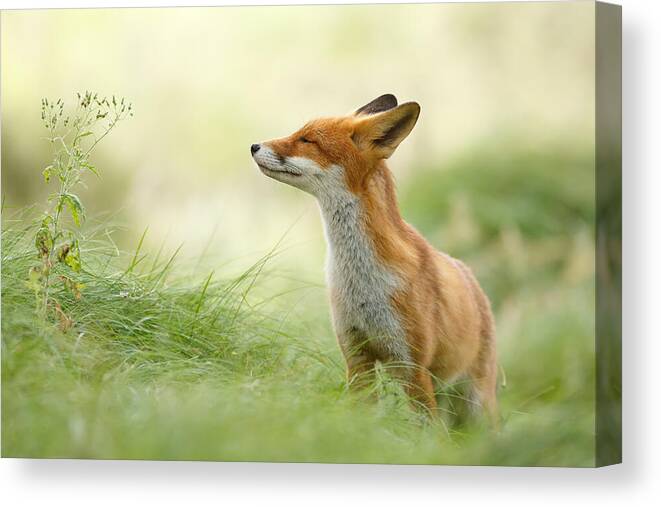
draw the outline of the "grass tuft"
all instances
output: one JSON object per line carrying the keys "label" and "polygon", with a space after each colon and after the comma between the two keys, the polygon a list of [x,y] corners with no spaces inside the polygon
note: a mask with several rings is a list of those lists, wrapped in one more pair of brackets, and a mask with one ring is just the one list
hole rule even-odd
{"label": "grass tuft", "polygon": [[[133,252],[120,253],[107,226],[88,223],[82,232],[80,281],[85,286],[80,300],[62,288],[52,293],[74,324],[65,331],[56,317],[44,321],[35,312],[35,295],[25,284],[29,268],[35,263],[33,210],[3,211],[2,252],[2,454],[8,457],[72,457],[81,458],[515,465],[592,466],[594,462],[594,279],[591,187],[576,175],[576,188],[566,188],[567,175],[582,159],[551,172],[547,163],[535,166],[535,158],[523,157],[524,162],[491,176],[486,169],[472,176],[461,164],[428,181],[421,175],[421,188],[404,189],[404,210],[431,240],[469,261],[494,300],[503,386],[499,394],[503,424],[498,434],[477,425],[451,425],[463,393],[461,384],[442,387],[440,408],[448,417],[430,422],[412,410],[401,389],[382,367],[370,391],[358,395],[350,392],[345,381],[343,361],[329,325],[324,288],[292,283],[270,294],[261,288],[262,280],[279,275],[272,265],[278,245],[236,277],[217,271],[193,277],[176,252],[151,255],[144,251],[145,230]],[[520,194],[509,197],[507,184],[491,184],[502,180],[523,184]],[[541,177],[540,181],[525,181],[525,174]]]}

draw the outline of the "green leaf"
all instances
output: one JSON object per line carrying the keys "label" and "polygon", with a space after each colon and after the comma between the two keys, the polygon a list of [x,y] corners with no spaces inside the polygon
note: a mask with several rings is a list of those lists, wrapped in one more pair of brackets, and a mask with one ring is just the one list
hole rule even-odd
{"label": "green leaf", "polygon": [[60,278],[65,286],[72,294],[77,300],[81,299],[81,291],[84,287],[84,283],[77,282],[68,277],[61,275]]}
{"label": "green leaf", "polygon": [[60,262],[65,262],[65,259],[71,248],[71,244],[67,243],[65,243],[60,246],[57,250],[57,261]]}
{"label": "green leaf", "polygon": [[81,163],[81,167],[87,168],[89,170],[98,177],[100,177],[100,175],[98,171],[93,165],[86,163]]}
{"label": "green leaf", "polygon": [[37,250],[41,256],[48,256],[53,246],[53,239],[49,227],[42,222],[42,226],[37,230],[35,237],[35,246]]}
{"label": "green leaf", "polygon": [[74,241],[71,245],[64,245],[63,247],[62,254],[64,263],[68,266],[75,272],[79,272],[81,269],[80,251],[79,249],[78,242]]}
{"label": "green leaf", "polygon": [[51,177],[53,166],[51,165],[47,166],[42,172],[43,178],[44,176],[44,180],[47,184],[49,182]]}
{"label": "green leaf", "polygon": [[63,204],[67,206],[70,211],[75,224],[79,227],[85,218],[85,212],[79,197],[74,194],[67,194],[69,193],[61,195],[59,205],[60,210]]}
{"label": "green leaf", "polygon": [[26,283],[27,287],[35,291],[35,293],[39,292],[42,287],[41,283],[42,279],[42,271],[40,267],[34,266],[30,268],[28,276],[28,280]]}

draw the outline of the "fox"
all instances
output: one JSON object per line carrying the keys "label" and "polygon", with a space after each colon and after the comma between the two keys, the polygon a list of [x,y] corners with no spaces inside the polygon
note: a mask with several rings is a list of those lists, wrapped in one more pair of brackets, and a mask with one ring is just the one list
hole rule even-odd
{"label": "fox", "polygon": [[498,418],[495,325],[490,302],[470,268],[461,261],[435,249],[417,230],[402,218],[397,201],[394,177],[386,162],[416,125],[421,109],[417,102],[399,103],[393,94],[384,94],[347,115],[312,120],[291,135],[251,145],[251,155],[260,171],[268,177],[315,196],[321,213],[327,245],[326,278],[329,291],[332,323],[345,363],[348,386],[365,386],[378,363],[392,366],[393,376],[401,382],[412,402],[433,414],[438,413],[434,379],[447,383],[465,379],[470,387],[468,403],[471,414],[485,414],[496,426]]}

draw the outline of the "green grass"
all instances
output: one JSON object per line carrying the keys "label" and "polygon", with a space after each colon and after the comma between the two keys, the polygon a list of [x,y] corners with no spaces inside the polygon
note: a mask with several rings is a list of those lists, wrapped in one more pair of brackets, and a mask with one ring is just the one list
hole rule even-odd
{"label": "green grass", "polygon": [[580,157],[554,158],[529,155],[513,161],[492,161],[492,170],[482,164],[473,175],[467,168],[475,161],[461,162],[441,173],[427,173],[403,191],[403,211],[432,241],[465,258],[475,269],[493,300],[498,328],[500,361],[506,382],[499,395],[504,426],[498,435],[479,426],[447,428],[442,421],[430,422],[411,410],[399,388],[382,375],[374,389],[379,395],[374,401],[346,390],[343,361],[329,325],[323,288],[297,287],[305,292],[304,305],[296,305],[297,291],[272,296],[260,284],[275,275],[271,252],[240,276],[219,273],[193,276],[175,259],[118,252],[101,228],[87,231],[83,247],[83,298],[77,301],[63,293],[55,295],[76,324],[64,333],[57,322],[44,322],[34,313],[34,296],[24,283],[33,259],[29,214],[4,215],[2,239],[2,455],[8,457],[55,457],[204,460],[584,466],[594,465],[594,284],[591,170]]}

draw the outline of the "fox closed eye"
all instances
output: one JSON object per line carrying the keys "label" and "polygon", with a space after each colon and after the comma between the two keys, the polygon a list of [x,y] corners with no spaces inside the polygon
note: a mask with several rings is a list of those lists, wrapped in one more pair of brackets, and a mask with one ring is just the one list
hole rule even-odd
{"label": "fox closed eye", "polygon": [[300,137],[299,140],[300,142],[308,144],[316,144],[316,142],[304,136],[302,137]]}

